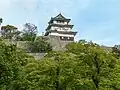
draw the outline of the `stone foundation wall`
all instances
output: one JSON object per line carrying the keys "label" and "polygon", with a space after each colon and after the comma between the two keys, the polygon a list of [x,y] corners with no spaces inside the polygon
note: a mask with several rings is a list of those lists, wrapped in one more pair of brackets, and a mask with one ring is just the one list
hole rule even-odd
{"label": "stone foundation wall", "polygon": [[69,41],[61,40],[59,36],[44,36],[44,38],[47,38],[49,43],[52,45],[54,51],[65,50],[65,46],[69,43],[73,42],[74,41]]}

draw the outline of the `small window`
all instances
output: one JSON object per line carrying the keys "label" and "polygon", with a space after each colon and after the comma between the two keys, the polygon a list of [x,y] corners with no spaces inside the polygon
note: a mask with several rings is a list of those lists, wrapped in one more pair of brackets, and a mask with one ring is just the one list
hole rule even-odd
{"label": "small window", "polygon": [[58,20],[57,23],[64,23],[64,21],[62,21]]}

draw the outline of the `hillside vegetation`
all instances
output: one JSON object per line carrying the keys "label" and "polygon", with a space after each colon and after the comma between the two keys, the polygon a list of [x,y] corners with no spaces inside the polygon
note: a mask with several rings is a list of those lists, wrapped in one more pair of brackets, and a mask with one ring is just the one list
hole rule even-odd
{"label": "hillside vegetation", "polygon": [[24,51],[18,48],[14,45],[7,45],[0,41],[0,89],[3,90],[119,90],[120,88],[120,79],[119,81],[120,75],[120,62],[118,54],[115,52],[109,52],[102,48],[98,45],[91,42],[87,42],[85,43],[80,41],[80,42],[68,44],[66,47],[66,51],[51,51],[43,58],[39,60],[35,60],[32,56],[26,55]]}

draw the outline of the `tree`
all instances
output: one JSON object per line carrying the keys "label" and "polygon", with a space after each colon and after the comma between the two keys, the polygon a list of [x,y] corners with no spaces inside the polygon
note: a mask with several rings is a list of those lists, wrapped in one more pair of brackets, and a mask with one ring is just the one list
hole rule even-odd
{"label": "tree", "polygon": [[85,70],[84,71],[83,75],[84,77],[89,79],[94,87],[92,90],[104,90],[102,89],[106,90],[110,89],[111,90],[115,90],[111,87],[111,83],[114,82],[115,79],[111,76],[113,75],[114,77],[114,73],[113,71],[115,70],[118,60],[115,56],[114,58],[114,54],[105,50],[98,45],[94,43],[90,42],[84,43],[80,41],[81,42],[69,44],[67,47],[68,52],[70,52],[76,55],[77,55],[77,56],[79,60],[79,62],[82,62],[83,63],[83,67],[87,67],[83,69]]}
{"label": "tree", "polygon": [[20,41],[21,39],[21,33],[23,32],[20,31],[16,31],[15,34],[15,39],[16,41]]}
{"label": "tree", "polygon": [[39,38],[39,37],[35,39],[37,40],[33,41],[27,42],[27,51],[31,52],[32,53],[43,53],[48,52],[52,50],[52,46],[50,45],[51,44],[46,41],[48,40],[41,38],[43,37]]}
{"label": "tree", "polygon": [[18,89],[19,90],[27,90],[23,88],[26,87],[22,84],[24,84],[23,76],[24,77],[23,73],[22,72],[22,68],[27,64],[28,60],[29,59],[30,59],[28,55],[27,55],[22,51],[19,49],[17,49],[15,45],[8,45],[4,44],[1,40],[0,43],[0,89],[3,90],[14,90]]}
{"label": "tree", "polygon": [[112,47],[112,52],[116,54],[117,58],[120,58],[120,51],[119,47],[120,47],[119,45],[114,45],[116,46]]}
{"label": "tree", "polygon": [[37,33],[37,26],[35,26],[35,25],[30,23],[26,23],[24,26],[22,37],[22,40],[25,41],[34,41],[36,37]]}
{"label": "tree", "polygon": [[32,85],[32,89],[35,90],[70,90],[74,87],[72,86],[76,86],[76,81],[74,81],[77,75],[78,74],[74,73],[75,68],[76,64],[76,59],[71,54],[62,52],[50,52],[46,57],[39,61],[33,61],[30,63],[28,63],[24,69],[26,76],[27,82],[29,82],[29,89]]}
{"label": "tree", "polygon": [[14,37],[17,30],[17,27],[10,25],[5,25],[7,26],[2,26],[1,29],[1,33],[3,38],[7,39],[11,39],[10,40]]}
{"label": "tree", "polygon": [[3,21],[2,17],[1,19],[0,17],[0,26]]}

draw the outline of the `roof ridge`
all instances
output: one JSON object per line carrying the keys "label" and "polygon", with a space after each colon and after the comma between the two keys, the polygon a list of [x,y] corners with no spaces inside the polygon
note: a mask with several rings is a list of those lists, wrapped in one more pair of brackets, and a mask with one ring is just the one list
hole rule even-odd
{"label": "roof ridge", "polygon": [[57,19],[55,18],[60,19],[67,19],[60,13],[55,17],[53,18]]}

